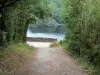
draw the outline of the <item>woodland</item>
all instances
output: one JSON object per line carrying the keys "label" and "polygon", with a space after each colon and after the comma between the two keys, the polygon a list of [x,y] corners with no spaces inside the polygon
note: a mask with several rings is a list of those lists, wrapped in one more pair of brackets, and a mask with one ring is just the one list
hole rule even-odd
{"label": "woodland", "polygon": [[49,16],[51,15],[47,7],[46,0],[43,1],[39,0],[23,0],[25,1],[21,0],[3,0],[1,1],[0,2],[0,16],[1,14],[0,21],[0,46],[1,46],[5,45],[9,43],[20,42],[25,42],[26,40],[26,36],[27,30],[29,23],[31,23],[35,22],[36,17],[37,17],[41,19],[46,18],[44,17]]}
{"label": "woodland", "polygon": [[93,65],[98,68],[98,70],[97,74],[99,75],[100,74],[99,70],[100,72],[100,0],[0,0],[0,48],[7,46],[10,43],[26,42],[26,35],[28,27],[28,25],[32,23],[36,23],[37,16],[40,19],[44,19],[48,17],[57,17],[59,14],[59,17],[63,20],[65,28],[65,37],[64,42],[67,47],[68,44],[68,49],[74,54],[78,55],[78,56],[83,58]]}

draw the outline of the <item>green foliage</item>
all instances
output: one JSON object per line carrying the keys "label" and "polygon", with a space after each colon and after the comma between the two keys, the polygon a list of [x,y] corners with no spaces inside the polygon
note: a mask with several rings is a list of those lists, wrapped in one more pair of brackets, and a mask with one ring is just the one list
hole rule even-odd
{"label": "green foliage", "polygon": [[48,0],[48,5],[52,12],[53,16],[59,16],[61,12],[60,11],[63,4],[63,1],[65,0]]}
{"label": "green foliage", "polygon": [[98,0],[73,0],[75,1],[71,0],[65,0],[63,4],[65,5],[62,6],[63,10],[62,8],[63,13],[62,14],[64,19],[66,23],[66,40],[68,44],[69,48],[73,53],[77,54],[82,57],[86,59],[95,65],[95,66],[100,67],[100,38],[99,40],[100,36],[100,22],[99,24],[100,20],[100,1]]}
{"label": "green foliage", "polygon": [[64,33],[64,25],[62,24],[60,24],[57,22],[52,18],[48,17],[49,18],[41,19],[37,19],[35,23],[34,24],[30,24],[29,26],[29,30],[31,30],[33,32],[46,33],[44,32],[49,33]]}
{"label": "green foliage", "polygon": [[85,69],[85,71],[89,72],[89,75],[100,75],[100,69],[96,67],[92,64],[90,63],[92,62],[87,61],[87,60],[80,57],[76,57],[78,56],[74,57],[76,58],[76,63],[80,64],[83,69]]}
{"label": "green foliage", "polygon": [[[36,17],[40,18],[41,19],[45,18],[46,17],[51,15],[48,8],[45,3],[46,0],[41,0],[43,1],[39,0],[9,0],[5,3],[5,7],[3,9],[5,10],[2,10],[2,16],[0,22],[1,20],[0,25],[0,32],[1,30],[0,35],[1,35],[0,38],[0,42],[3,42],[1,43],[0,44],[0,46],[5,43],[8,42],[6,43],[19,42],[26,42],[26,35],[28,27],[28,26],[30,23],[34,23],[36,21]],[[1,14],[1,10],[0,12]],[[4,34],[5,33],[7,34]]]}
{"label": "green foliage", "polygon": [[52,47],[60,47],[61,46],[59,42],[54,42],[49,46]]}

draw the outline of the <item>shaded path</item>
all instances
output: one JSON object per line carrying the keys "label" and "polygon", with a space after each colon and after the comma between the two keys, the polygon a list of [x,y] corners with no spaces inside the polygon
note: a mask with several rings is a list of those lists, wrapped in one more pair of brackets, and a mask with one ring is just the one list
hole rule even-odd
{"label": "shaded path", "polygon": [[59,47],[60,48],[37,48],[35,57],[32,59],[31,63],[27,66],[23,72],[23,73],[17,75],[87,75],[89,74],[85,74],[87,73],[83,71],[79,66],[74,63],[72,62],[74,62],[73,58],[72,58],[67,54],[63,51],[63,49]]}

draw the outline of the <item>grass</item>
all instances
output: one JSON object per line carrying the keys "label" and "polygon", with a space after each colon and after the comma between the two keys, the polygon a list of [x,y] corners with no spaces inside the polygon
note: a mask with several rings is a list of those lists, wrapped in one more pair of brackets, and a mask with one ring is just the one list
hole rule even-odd
{"label": "grass", "polygon": [[73,53],[72,52],[68,47],[68,44],[64,42],[61,43],[61,44],[63,47],[65,51],[66,52],[70,54],[70,55],[74,57],[76,64],[79,64],[85,71],[89,73],[89,75],[100,75],[100,67],[96,67],[87,60]]}
{"label": "grass", "polygon": [[52,47],[58,47],[62,45],[58,42],[54,42],[49,46]]}
{"label": "grass", "polygon": [[14,75],[19,71],[20,71],[23,66],[25,66],[28,61],[34,53],[34,48],[30,46],[26,45],[28,44],[21,43],[17,43],[19,44],[12,44],[8,46],[9,47],[2,49],[4,50],[0,50],[0,75]]}
{"label": "grass", "polygon": [[34,49],[32,46],[30,46],[26,45],[28,44],[19,43],[17,44],[13,44],[8,46],[8,50],[9,49],[12,51],[21,52],[28,56],[32,55],[30,54],[33,53]]}
{"label": "grass", "polygon": [[87,61],[87,60],[80,57],[76,57],[75,60],[76,58],[76,63],[81,65],[82,68],[90,74],[88,75],[100,75],[100,68],[95,67],[94,65]]}

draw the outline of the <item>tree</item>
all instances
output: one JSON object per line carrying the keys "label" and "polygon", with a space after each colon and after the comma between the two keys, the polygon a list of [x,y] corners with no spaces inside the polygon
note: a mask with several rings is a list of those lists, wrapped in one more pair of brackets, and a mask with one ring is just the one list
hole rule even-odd
{"label": "tree", "polygon": [[63,17],[66,23],[66,40],[69,45],[69,47],[73,53],[79,54],[78,55],[83,57],[96,65],[99,65],[100,66],[99,62],[100,58],[100,47],[99,49],[100,45],[99,46],[100,42],[100,39],[99,41],[100,33],[99,35],[100,31],[100,22],[99,24],[100,20],[100,16],[99,14],[100,6],[99,8],[100,4],[100,1],[98,0],[73,0],[75,1],[71,0],[65,0],[63,4],[65,5],[62,6],[63,8],[62,12],[63,10],[62,16],[63,14],[62,18]]}
{"label": "tree", "polygon": [[[6,2],[2,3],[6,6],[3,8],[2,22],[0,26],[0,30],[2,30],[1,34],[2,32],[2,35],[4,31],[6,33],[6,37],[5,41],[8,43],[13,42],[26,42],[26,34],[28,26],[30,22],[34,22],[36,17],[39,17],[41,19],[47,16],[50,16],[50,12],[46,12],[48,11],[48,7],[43,8],[43,1],[39,0],[23,0],[25,1],[21,0],[6,0]],[[45,2],[44,5],[46,5]],[[3,34],[2,37],[3,39]]]}

